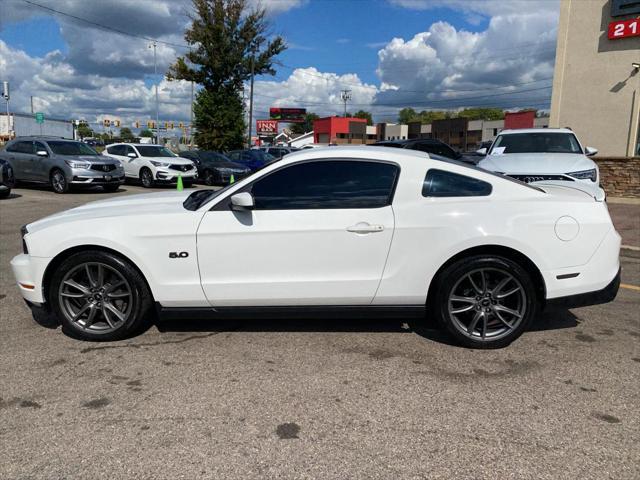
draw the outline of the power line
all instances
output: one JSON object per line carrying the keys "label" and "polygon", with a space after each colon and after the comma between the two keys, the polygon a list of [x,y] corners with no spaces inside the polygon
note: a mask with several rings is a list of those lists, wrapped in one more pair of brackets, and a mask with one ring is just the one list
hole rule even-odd
{"label": "power line", "polygon": [[48,11],[57,15],[61,15],[67,17],[80,21],[104,30],[113,32],[131,37],[153,42],[154,41],[163,44],[180,48],[191,48],[187,45],[160,40],[142,35],[138,35],[130,32],[96,22],[65,12],[28,0],[22,0],[23,2],[41,9]]}

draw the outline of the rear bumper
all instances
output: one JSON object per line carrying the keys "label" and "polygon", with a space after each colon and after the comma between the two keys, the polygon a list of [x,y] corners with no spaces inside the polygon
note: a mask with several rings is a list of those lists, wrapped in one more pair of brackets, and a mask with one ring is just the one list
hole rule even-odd
{"label": "rear bumper", "polygon": [[557,309],[562,309],[575,308],[606,303],[610,302],[614,300],[618,292],[621,280],[621,271],[619,270],[615,277],[607,286],[600,290],[551,299],[546,301],[546,309],[552,310]]}

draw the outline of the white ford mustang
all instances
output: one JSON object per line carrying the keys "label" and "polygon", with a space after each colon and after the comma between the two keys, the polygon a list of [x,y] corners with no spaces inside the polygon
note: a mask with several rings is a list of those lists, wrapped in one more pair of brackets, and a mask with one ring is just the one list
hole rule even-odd
{"label": "white ford mustang", "polygon": [[94,202],[34,222],[23,228],[24,252],[11,262],[22,295],[33,308],[48,309],[61,323],[66,334],[89,340],[113,340],[132,335],[150,317],[205,317],[307,315],[382,315],[392,317],[434,317],[463,345],[488,348],[508,345],[525,330],[538,311],[549,304],[575,306],[607,302],[615,297],[619,283],[619,237],[612,224],[605,204],[578,190],[553,186],[542,189],[466,165],[431,159],[424,152],[372,147],[335,147],[297,152],[220,191],[202,190],[129,196]]}

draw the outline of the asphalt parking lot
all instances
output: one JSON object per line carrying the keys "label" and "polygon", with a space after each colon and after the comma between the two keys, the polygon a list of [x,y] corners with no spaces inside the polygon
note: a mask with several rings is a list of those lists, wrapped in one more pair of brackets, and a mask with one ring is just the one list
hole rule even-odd
{"label": "asphalt parking lot", "polygon": [[[640,259],[623,257],[623,284],[616,300],[611,304],[541,315],[533,328],[507,349],[477,352],[452,345],[434,328],[419,332],[398,320],[346,321],[336,318],[301,321],[172,322],[158,325],[137,338],[117,343],[82,343],[63,336],[59,329],[47,329],[35,323],[15,287],[8,261],[21,250],[19,226],[51,213],[114,194],[91,192],[57,195],[45,189],[18,189],[0,206],[0,478],[154,478],[158,479],[193,478],[437,478],[640,479],[640,289]],[[639,238],[633,220],[624,219],[627,238]],[[142,188],[126,185],[116,196],[142,192]]]}

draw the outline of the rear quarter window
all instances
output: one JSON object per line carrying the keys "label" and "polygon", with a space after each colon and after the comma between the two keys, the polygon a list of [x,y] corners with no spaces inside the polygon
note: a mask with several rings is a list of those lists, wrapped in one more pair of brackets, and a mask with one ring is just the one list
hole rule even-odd
{"label": "rear quarter window", "polygon": [[492,190],[492,185],[487,182],[471,177],[443,170],[435,169],[430,169],[427,173],[423,184],[422,195],[425,197],[458,197],[487,196],[491,194]]}

